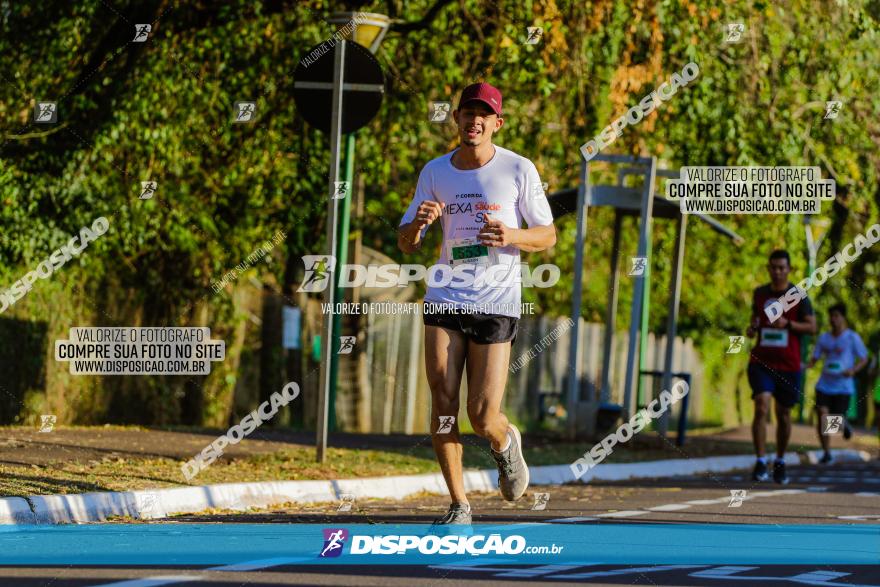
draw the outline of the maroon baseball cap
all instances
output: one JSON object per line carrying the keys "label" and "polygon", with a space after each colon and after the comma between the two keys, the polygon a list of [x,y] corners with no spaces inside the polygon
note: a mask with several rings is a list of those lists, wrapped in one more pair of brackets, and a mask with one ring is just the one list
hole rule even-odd
{"label": "maroon baseball cap", "polygon": [[482,101],[498,116],[502,116],[502,97],[501,93],[498,89],[487,83],[475,83],[465,88],[462,93],[459,102],[459,109],[467,102],[475,100]]}

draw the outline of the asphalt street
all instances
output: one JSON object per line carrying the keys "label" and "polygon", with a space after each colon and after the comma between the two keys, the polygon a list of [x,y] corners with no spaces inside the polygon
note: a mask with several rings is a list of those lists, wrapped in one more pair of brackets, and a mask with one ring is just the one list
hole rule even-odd
{"label": "asphalt street", "polygon": [[[506,503],[496,494],[473,495],[474,524],[519,524],[539,522],[565,525],[618,524],[737,525],[760,524],[825,524],[866,526],[880,531],[880,462],[790,466],[791,484],[753,483],[746,472],[662,479],[532,488],[518,503]],[[314,567],[280,559],[224,566],[101,567],[89,566],[0,567],[0,585],[50,585],[54,587],[111,585],[129,587],[197,583],[201,585],[414,585],[517,584],[560,585],[580,583],[599,585],[673,585],[794,584],[832,586],[880,585],[880,551],[875,565],[829,565],[818,556],[815,564],[787,565],[748,564],[684,565],[652,560],[650,552],[643,555],[652,564],[632,565],[606,565],[594,560],[556,565],[549,555],[545,565],[514,566],[478,556],[467,564],[443,564],[416,566],[373,565]],[[268,511],[207,516],[182,516],[171,519],[176,523],[357,524],[429,523],[446,509],[446,497],[423,496],[408,500],[364,500],[351,503],[351,511],[339,511],[340,504],[286,507]]]}

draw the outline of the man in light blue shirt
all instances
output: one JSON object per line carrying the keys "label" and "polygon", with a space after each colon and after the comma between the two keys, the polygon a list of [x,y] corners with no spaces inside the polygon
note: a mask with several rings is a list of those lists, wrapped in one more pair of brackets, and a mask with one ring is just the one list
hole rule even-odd
{"label": "man in light blue shirt", "polygon": [[820,463],[829,464],[833,461],[829,450],[830,444],[829,435],[834,433],[842,426],[845,439],[851,438],[851,429],[846,419],[846,414],[850,400],[856,390],[853,376],[868,364],[868,352],[862,340],[857,333],[848,328],[846,317],[846,307],[842,304],[836,304],[829,309],[830,332],[822,333],[818,339],[808,366],[813,367],[819,358],[824,358],[822,374],[816,385],[816,407],[818,418],[818,433],[824,453]]}

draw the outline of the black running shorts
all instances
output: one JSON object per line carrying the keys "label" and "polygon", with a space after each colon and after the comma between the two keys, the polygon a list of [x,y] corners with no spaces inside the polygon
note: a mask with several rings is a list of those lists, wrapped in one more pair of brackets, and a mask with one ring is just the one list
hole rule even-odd
{"label": "black running shorts", "polygon": [[486,344],[514,342],[516,338],[519,319],[508,316],[494,314],[465,312],[458,310],[445,310],[437,312],[424,313],[423,322],[425,326],[436,326],[464,333],[472,341],[478,344]]}
{"label": "black running shorts", "polygon": [[830,414],[843,415],[847,413],[851,398],[851,394],[831,394],[825,393],[817,389],[815,402],[817,407],[823,407],[827,408]]}

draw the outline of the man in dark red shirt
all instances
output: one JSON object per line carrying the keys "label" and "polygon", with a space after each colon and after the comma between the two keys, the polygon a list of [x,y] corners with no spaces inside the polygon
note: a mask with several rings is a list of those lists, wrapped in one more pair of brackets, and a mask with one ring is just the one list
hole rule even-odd
{"label": "man in dark red shirt", "polygon": [[775,412],[777,423],[776,458],[773,469],[774,482],[787,485],[788,479],[785,471],[784,456],[791,433],[791,409],[799,402],[802,386],[801,335],[817,333],[816,321],[811,303],[806,296],[772,323],[764,310],[794,286],[788,279],[791,269],[789,253],[783,250],[776,250],[769,256],[768,267],[771,283],[754,289],[751,322],[747,332],[749,337],[757,336],[757,341],[751,352],[748,373],[755,408],[752,429],[752,433],[757,459],[753,473],[753,480],[764,481],[769,478],[766,452],[766,427],[771,395],[775,400]]}

